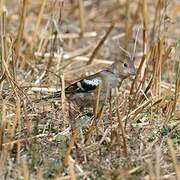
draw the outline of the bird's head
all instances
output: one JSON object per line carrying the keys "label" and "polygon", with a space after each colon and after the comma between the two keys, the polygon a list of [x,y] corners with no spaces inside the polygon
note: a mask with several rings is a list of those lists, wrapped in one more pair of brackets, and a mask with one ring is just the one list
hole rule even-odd
{"label": "bird's head", "polygon": [[120,59],[119,59],[115,62],[116,66],[116,70],[119,76],[121,76],[123,79],[128,77],[132,75],[135,75],[136,73],[135,65],[134,64],[134,60],[133,60],[129,57],[125,57]]}

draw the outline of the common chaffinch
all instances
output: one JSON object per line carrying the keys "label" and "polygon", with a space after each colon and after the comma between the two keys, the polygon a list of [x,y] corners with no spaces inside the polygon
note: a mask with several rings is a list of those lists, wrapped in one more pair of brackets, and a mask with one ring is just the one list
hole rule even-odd
{"label": "common chaffinch", "polygon": [[[88,106],[92,106],[96,101],[98,92],[97,94],[98,87],[100,88],[99,99],[99,104],[103,104],[107,99],[110,95],[110,89],[112,97],[114,93],[116,88],[119,88],[123,80],[132,75],[135,75],[136,71],[135,69],[134,62],[131,57],[124,57],[126,58],[119,59],[115,61],[112,65],[105,69],[97,73],[79,81],[74,83],[69,86],[65,88],[65,92],[67,99],[71,101],[77,105],[81,108],[87,107]],[[61,91],[57,91],[59,92],[55,92],[53,95],[43,98],[43,100],[62,97],[61,96]]]}

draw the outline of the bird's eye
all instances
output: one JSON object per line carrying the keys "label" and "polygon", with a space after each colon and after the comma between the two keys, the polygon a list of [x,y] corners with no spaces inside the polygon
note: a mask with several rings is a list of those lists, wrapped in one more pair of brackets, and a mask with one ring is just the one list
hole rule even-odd
{"label": "bird's eye", "polygon": [[128,67],[127,63],[124,63],[124,67]]}

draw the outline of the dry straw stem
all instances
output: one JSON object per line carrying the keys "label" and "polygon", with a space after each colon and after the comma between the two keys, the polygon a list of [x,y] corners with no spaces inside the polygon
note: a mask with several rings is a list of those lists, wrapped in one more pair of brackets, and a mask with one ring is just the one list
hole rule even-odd
{"label": "dry straw stem", "polygon": [[99,110],[99,104],[100,98],[102,87],[101,83],[98,87],[97,94],[96,102],[95,111],[95,117],[97,117]]}
{"label": "dry straw stem", "polygon": [[[96,102],[95,107],[95,111],[94,118],[95,126],[97,134],[98,134],[98,128],[97,124],[98,114],[101,110],[102,107],[100,107],[100,96],[102,92],[101,93],[102,88],[102,84],[101,83],[98,87],[97,92]],[[104,102],[105,102],[107,98],[106,96]]]}
{"label": "dry straw stem", "polygon": [[[20,44],[22,40],[24,31],[25,20],[26,18],[27,8],[28,0],[23,0],[22,3],[22,9],[20,19],[20,23],[18,31],[17,40],[15,47],[16,51],[16,55],[18,56],[16,56],[18,59],[20,52],[20,48],[21,50]],[[15,63],[17,60],[16,58]]]}
{"label": "dry straw stem", "polygon": [[[44,27],[44,32],[46,32],[42,38],[41,37],[40,42],[38,46],[37,51],[38,52],[44,51],[47,47],[49,42],[49,36],[51,36],[51,32],[50,23],[49,20],[46,24],[45,29]],[[30,44],[33,43],[32,40],[32,39],[31,37]]]}
{"label": "dry straw stem", "polygon": [[175,151],[173,147],[173,144],[171,139],[168,139],[167,141],[169,152],[170,150],[170,153],[173,163],[176,174],[176,179],[179,180],[180,178],[180,165],[179,165],[177,160]]}
{"label": "dry straw stem", "polygon": [[[16,99],[16,113],[13,121],[12,128],[11,128],[9,133],[10,135],[9,141],[12,141],[15,135],[17,129],[17,125],[20,127],[20,123],[21,125],[20,121],[18,125],[18,121],[20,120],[21,108],[20,99],[15,91],[17,101]],[[20,133],[20,128],[17,130],[19,130]]]}
{"label": "dry straw stem", "polygon": [[161,10],[162,2],[161,0],[157,0],[156,2],[155,13],[154,12],[153,26],[151,32],[151,40],[150,44],[151,46],[154,41],[155,36],[156,38],[155,34],[157,30],[157,28],[160,26],[158,24],[160,21],[161,16],[160,15]]}
{"label": "dry straw stem", "polygon": [[1,111],[2,114],[0,128],[0,151],[2,151],[4,138],[5,128],[7,124],[6,111],[6,105],[4,104],[6,104],[3,100],[2,103],[2,113]]}
{"label": "dry straw stem", "polygon": [[6,116],[8,108],[7,107],[5,102],[2,102],[2,112],[1,112],[2,114],[1,119],[2,117],[1,121],[0,132],[0,144],[1,142],[0,147],[0,176],[1,178],[4,173],[5,169],[6,166],[5,165],[9,156],[10,151],[10,147],[11,146],[3,147],[3,143],[5,140],[5,131],[8,124]]}
{"label": "dry straw stem", "polygon": [[160,180],[160,168],[161,154],[161,148],[158,146],[156,146],[156,163],[155,167],[156,173],[156,180]]}
{"label": "dry straw stem", "polygon": [[142,6],[143,14],[143,54],[146,54],[147,50],[147,31],[148,17],[147,4],[147,0],[143,0],[142,4],[143,8]]}
{"label": "dry straw stem", "polygon": [[[2,63],[2,67],[3,75],[4,73],[6,77],[9,81],[13,89],[13,91],[16,86],[18,89],[19,90],[24,94],[24,93],[19,87],[17,83],[11,75],[9,66],[9,62],[11,57],[12,47],[12,43],[9,49],[9,51],[7,51],[7,44],[5,30],[5,13],[3,13],[3,15],[1,17],[1,30],[0,28],[1,32],[1,53]],[[26,94],[25,96],[27,97]]]}
{"label": "dry straw stem", "polygon": [[[149,56],[144,55],[141,60],[140,64],[137,70],[136,75],[131,86],[130,93],[130,95],[132,95],[134,91],[135,85],[137,83],[138,77],[141,71],[143,65],[145,61],[148,57]],[[136,93],[133,95],[136,95],[137,91]]]}
{"label": "dry straw stem", "polygon": [[173,105],[171,113],[171,118],[174,112],[175,115],[176,110],[176,106],[179,94],[180,90],[180,61],[178,65],[178,70],[176,82],[175,92]]}
{"label": "dry straw stem", "polygon": [[125,157],[128,157],[128,152],[127,143],[126,136],[123,125],[120,115],[119,108],[119,102],[117,97],[116,107],[118,122],[118,126],[122,134],[123,144],[123,149]]}
{"label": "dry straw stem", "polygon": [[76,142],[77,136],[79,131],[78,128],[74,128],[72,131],[72,136],[71,134],[70,142],[65,155],[64,160],[64,165],[67,166],[68,164],[69,157],[73,147],[74,147],[74,146]]}
{"label": "dry straw stem", "polygon": [[9,146],[4,148],[3,149],[0,154],[0,177],[3,177],[6,167],[5,165],[6,165],[7,160],[10,155],[9,151],[10,153],[10,149]]}
{"label": "dry straw stem", "polygon": [[81,34],[82,36],[85,30],[86,23],[85,18],[85,10],[83,0],[78,0],[79,5],[79,9],[80,23]]}
{"label": "dry straw stem", "polygon": [[[145,78],[146,74],[145,73],[145,64],[147,64],[148,63],[150,59],[152,59],[154,55],[154,51],[156,47],[156,45],[155,45],[145,54],[144,54],[142,58],[139,66],[137,70],[135,78],[131,86],[130,93],[132,95],[134,91],[135,85],[138,81],[139,74],[141,73],[141,80]],[[141,81],[139,85],[139,88],[138,87],[135,93],[134,92],[134,97],[135,97],[140,87],[141,87],[144,81]]]}
{"label": "dry straw stem", "polygon": [[43,0],[43,2],[42,2],[40,10],[38,16],[35,27],[35,29],[32,36],[31,45],[30,46],[32,51],[32,49],[34,44],[34,40],[37,34],[38,34],[40,23],[41,22],[45,7],[47,3],[47,0]]}
{"label": "dry straw stem", "polygon": [[0,0],[0,17],[2,15],[3,11],[4,4],[4,0]]}
{"label": "dry straw stem", "polygon": [[108,113],[110,125],[111,130],[111,139],[112,141],[112,136],[113,132],[112,131],[113,131],[112,127],[113,123],[112,110],[112,89],[110,89],[109,102],[109,115]]}
{"label": "dry straw stem", "polygon": [[24,180],[29,180],[29,169],[27,161],[28,160],[22,159],[21,162],[20,174],[21,172]]}
{"label": "dry straw stem", "polygon": [[155,172],[154,171],[154,167],[151,160],[147,160],[146,162],[148,167],[149,173],[149,180],[156,180]]}
{"label": "dry straw stem", "polygon": [[68,165],[70,177],[71,180],[76,180],[76,176],[75,172],[74,167],[75,162],[69,154],[68,159]]}
{"label": "dry straw stem", "polygon": [[[1,40],[1,55],[2,63],[3,61],[4,63],[7,58],[7,54],[6,41],[6,32],[5,28],[6,30],[5,23],[6,17],[6,13],[3,11],[1,16],[0,19],[1,17],[0,22],[0,26]],[[3,62],[2,64],[1,69],[1,70],[3,74],[5,70],[3,64]]]}
{"label": "dry straw stem", "polygon": [[[147,20],[148,21],[147,2],[148,1],[144,0],[142,2],[142,8],[143,24],[143,55],[144,57],[147,53],[147,22],[148,24]],[[146,65],[147,63],[145,58],[145,61],[142,66],[141,73],[141,81],[143,81],[143,77],[145,77],[145,73]]]}
{"label": "dry straw stem", "polygon": [[[98,131],[97,126],[100,119],[98,119],[99,112],[100,113],[102,113],[103,109],[102,111],[102,107],[99,107],[100,96],[101,94],[102,86],[101,83],[98,87],[97,91],[96,94],[97,92],[96,98],[95,111],[93,120],[88,132],[86,137],[85,139],[85,143],[88,143],[94,130],[95,128],[97,133]],[[106,100],[106,97],[105,98]],[[105,100],[104,101],[105,103]]]}
{"label": "dry straw stem", "polygon": [[93,118],[91,126],[89,128],[87,135],[86,135],[84,143],[87,144],[90,142],[92,135],[94,131],[98,124],[99,121],[100,123],[100,119],[101,120],[105,110],[105,106],[104,105],[98,113],[96,118],[95,116],[94,118]]}
{"label": "dry straw stem", "polygon": [[[150,103],[152,107],[153,106],[154,106],[158,104],[162,101],[162,98],[157,99],[157,97],[156,97],[149,99],[142,104],[137,107],[137,108],[132,111],[130,112],[132,113],[129,113],[128,117],[133,120],[135,119],[135,117],[143,111],[146,109],[144,108],[147,108]],[[126,120],[127,117],[124,117],[123,120]]]}
{"label": "dry straw stem", "polygon": [[63,116],[64,120],[64,125],[65,123],[65,118],[66,120],[65,116],[66,118],[66,114],[65,111],[66,113],[65,102],[65,86],[64,75],[61,75],[61,103]]}
{"label": "dry straw stem", "polygon": [[[169,109],[168,111],[168,115],[166,119],[166,121],[164,121],[162,125],[163,125],[172,118],[173,114],[175,117],[176,113],[176,107],[178,100],[180,89],[180,61],[178,64],[178,69],[175,87],[175,89],[169,89],[174,92],[174,100],[170,102],[170,104],[168,108]],[[172,47],[171,45],[167,51],[167,53],[170,53],[172,48]],[[160,85],[167,88],[164,84],[161,83]],[[166,58],[169,56],[165,55],[164,58]],[[161,60],[164,61],[164,60],[165,59]]]}
{"label": "dry straw stem", "polygon": [[102,46],[105,41],[110,33],[112,31],[115,24],[116,23],[112,23],[110,27],[108,29],[106,33],[103,37],[99,42],[98,45],[97,45],[89,59],[88,63],[86,64],[88,65],[92,63],[97,53]]}
{"label": "dry straw stem", "polygon": [[[82,35],[78,33],[63,33],[57,34],[57,38],[64,39],[79,39],[80,37],[83,38],[92,38],[97,36],[97,32],[95,31],[91,31],[93,32],[84,32]],[[55,38],[55,36],[53,35],[48,38],[50,40]]]}
{"label": "dry straw stem", "polygon": [[160,1],[159,0],[157,2],[156,0],[156,5],[155,10],[153,22],[153,26],[151,30],[151,44],[152,44],[154,37],[153,39],[154,36],[156,25],[158,21],[158,16]]}
{"label": "dry straw stem", "polygon": [[[131,21],[130,20],[128,17],[126,20],[126,26],[125,24],[126,28],[126,31],[124,41],[124,49],[128,49],[128,46],[130,41],[132,37],[133,28],[135,24],[136,24],[138,20],[139,12],[141,12],[141,7],[142,9],[141,2],[143,0],[139,0],[138,5],[134,14],[134,15],[131,16],[133,17]],[[130,9],[129,5],[130,1],[128,1],[130,0],[126,1],[126,9],[127,13],[125,14],[128,14],[128,12]]]}
{"label": "dry straw stem", "polygon": [[155,47],[155,56],[157,53],[157,58],[154,65],[154,78],[153,85],[154,95],[156,96],[160,96],[161,94],[161,85],[160,87],[161,81],[161,77],[162,61],[162,45],[164,41],[163,39],[160,39],[158,43]]}

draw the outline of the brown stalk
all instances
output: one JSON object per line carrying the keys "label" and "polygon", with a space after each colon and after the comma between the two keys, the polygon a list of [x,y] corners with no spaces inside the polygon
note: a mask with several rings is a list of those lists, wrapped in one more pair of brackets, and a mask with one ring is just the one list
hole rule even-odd
{"label": "brown stalk", "polygon": [[[164,65],[168,58],[170,53],[171,53],[172,47],[172,45],[170,45],[165,52],[163,56],[162,54],[162,62],[161,60],[162,63],[160,64]],[[145,94],[147,94],[147,93],[150,89],[153,83],[155,74],[154,73],[148,84],[145,90],[144,91]],[[151,54],[152,58],[151,56],[149,59],[153,59],[153,56],[156,54],[155,53],[156,49],[155,51],[156,47],[156,46],[152,49],[154,49],[153,52],[152,54],[151,52]],[[142,102],[144,99],[144,95],[143,95],[139,98],[139,102]],[[160,83],[160,86],[162,86],[162,83]],[[153,54],[154,53],[155,54],[153,55]]]}
{"label": "brown stalk", "polygon": [[[37,52],[40,53],[38,52],[44,51],[44,48],[45,50],[49,41],[49,37],[51,34],[50,27],[49,29],[50,24],[49,20],[46,24],[46,27],[45,25],[44,30],[47,32],[46,36],[41,38],[37,48]],[[32,44],[33,43],[32,38],[31,39],[30,43]]]}
{"label": "brown stalk", "polygon": [[143,16],[143,54],[145,55],[147,52],[147,29],[148,19],[147,4],[147,0],[143,0],[142,4]]}
{"label": "brown stalk", "polygon": [[138,79],[138,77],[141,71],[143,65],[147,57],[145,56],[143,56],[141,60],[140,64],[137,70],[136,75],[131,86],[130,93],[130,95],[132,95],[134,91],[135,85]]}
{"label": "brown stalk", "polygon": [[113,134],[112,129],[113,122],[112,113],[112,92],[111,94],[112,90],[111,88],[110,90],[109,103],[109,119],[111,130],[111,142],[112,140],[112,132]]}
{"label": "brown stalk", "polygon": [[29,169],[27,160],[23,159],[21,161],[21,170],[22,176],[24,180],[29,180]]}
{"label": "brown stalk", "polygon": [[[16,92],[16,99],[17,97],[16,104],[16,113],[13,123],[12,128],[10,130],[10,134],[9,132],[10,136],[10,139],[8,140],[12,141],[15,135],[17,128],[18,122],[20,118],[21,108],[20,102],[20,98],[18,96]],[[19,125],[20,127],[20,124]]]}
{"label": "brown stalk", "polygon": [[[6,29],[5,31],[6,27],[5,29],[6,23],[5,24],[6,20],[6,16],[5,12],[3,12],[0,18],[1,18],[0,25],[1,39],[1,55],[2,61],[8,60],[7,59],[7,55],[6,40]],[[4,71],[5,71],[3,66],[1,66],[2,75],[3,73],[4,75]]]}
{"label": "brown stalk", "polygon": [[157,22],[159,22],[159,16],[158,15],[160,7],[160,1],[162,0],[158,0],[156,1],[155,10],[153,22],[153,26],[151,32],[151,39],[150,44],[151,46],[154,40],[156,30],[157,26]]}
{"label": "brown stalk", "polygon": [[3,100],[2,105],[2,119],[0,125],[0,153],[2,151],[4,139],[4,132],[7,122],[7,120],[5,116],[6,108],[5,102]]}
{"label": "brown stalk", "polygon": [[66,114],[65,101],[65,86],[64,75],[61,75],[61,100],[62,112],[64,120],[63,123],[64,121],[64,126],[66,121],[66,120],[65,116],[66,118]]}
{"label": "brown stalk", "polygon": [[101,83],[98,87],[96,100],[95,109],[95,116],[96,118],[98,114],[100,107],[99,109],[100,98],[102,87]]}
{"label": "brown stalk", "polygon": [[[9,62],[11,57],[11,52],[13,51],[12,48],[12,43],[9,49],[9,52],[7,52],[7,46],[5,30],[5,13],[3,13],[1,17],[1,29],[0,27],[1,35],[1,45],[2,51],[1,49],[2,55],[1,54],[2,58],[2,65],[3,77],[5,77],[1,80],[4,80],[5,78],[6,77],[9,81],[15,93],[15,87],[23,94],[24,94],[28,101],[30,100],[28,98],[21,88],[20,89],[15,79],[15,77],[13,78],[10,72]],[[12,64],[15,65],[15,64],[16,63]],[[14,62],[14,59],[13,60]]]}
{"label": "brown stalk", "polygon": [[1,178],[4,173],[5,164],[9,155],[9,150],[10,146],[6,147],[7,148],[3,147],[3,143],[4,139],[5,128],[7,124],[7,119],[6,117],[7,109],[6,105],[3,101],[2,106],[2,117],[0,131],[0,177],[1,175]]}
{"label": "brown stalk", "polygon": [[42,4],[41,5],[40,9],[36,23],[34,31],[32,36],[31,45],[30,44],[31,50],[32,50],[34,43],[34,38],[35,40],[37,33],[38,35],[39,28],[42,18],[45,8],[46,4],[47,4],[47,0],[43,0]]}
{"label": "brown stalk", "polygon": [[85,18],[85,10],[83,2],[83,0],[78,0],[79,6],[79,10],[80,24],[81,34],[82,36],[85,30],[86,23]]}
{"label": "brown stalk", "polygon": [[68,163],[68,159],[70,155],[71,151],[74,146],[76,142],[77,136],[79,131],[78,128],[75,128],[72,132],[72,134],[70,140],[69,145],[66,152],[64,160],[64,163],[67,167]]}
{"label": "brown stalk", "polygon": [[96,118],[94,117],[91,125],[87,134],[85,138],[85,144],[89,143],[90,139],[92,135],[92,134],[97,126],[98,123],[102,118],[104,111],[105,107],[104,104],[98,113]]}
{"label": "brown stalk", "polygon": [[98,118],[97,120],[98,116],[98,114],[100,110],[101,106],[99,109],[100,99],[100,98],[102,87],[101,83],[98,87],[97,94],[97,98],[96,96],[97,100],[96,98],[95,110],[94,121],[93,120],[94,124],[94,127],[95,125],[97,135],[98,135],[98,131],[97,122]]}
{"label": "brown stalk", "polygon": [[[145,66],[145,62],[147,64],[149,60],[153,58],[155,49],[155,46],[154,46],[145,54],[144,54],[142,58],[139,66],[137,70],[135,78],[131,86],[130,93],[130,95],[132,95],[134,91],[135,85],[138,79],[138,77],[140,74],[141,72],[141,76],[143,80],[145,75],[144,72],[145,74],[145,68],[143,73],[142,71],[143,66]],[[140,85],[144,83],[143,82],[141,79]],[[135,94],[134,92],[134,97],[138,91],[137,89]],[[142,75],[143,74],[143,77]]]}
{"label": "brown stalk", "polygon": [[146,75],[146,74],[144,71],[143,80],[142,78],[136,89],[135,88],[136,83],[137,85],[139,75],[142,71],[142,67],[143,67],[146,61],[146,64],[149,60],[153,52],[153,47],[148,53],[143,56],[139,66],[137,70],[137,72],[134,80],[133,81],[132,86],[131,84],[130,95],[134,95],[132,97],[132,99],[134,103],[130,103],[130,108],[131,110],[133,106],[136,105],[139,98],[136,97],[139,95],[137,95],[140,89],[143,85]]}
{"label": "brown stalk", "polygon": [[93,61],[97,53],[102,46],[105,41],[110,33],[112,31],[115,24],[116,23],[112,23],[110,27],[108,29],[106,33],[103,37],[99,42],[98,45],[97,45],[89,59],[89,62],[88,60],[87,65],[90,65]]}
{"label": "brown stalk", "polygon": [[135,119],[135,117],[139,114],[147,107],[148,107],[149,104],[152,103],[152,99],[150,99],[144,102],[144,103],[140,105],[129,114],[128,117],[131,117],[131,119]]}
{"label": "brown stalk", "polygon": [[148,167],[149,173],[149,180],[156,180],[155,172],[154,171],[154,167],[151,160],[147,160],[146,162]]}
{"label": "brown stalk", "polygon": [[177,161],[176,154],[174,149],[173,144],[171,139],[168,139],[167,141],[168,147],[170,154],[171,157],[173,162],[174,167],[176,174],[176,179],[179,180],[180,178],[180,167]]}
{"label": "brown stalk", "polygon": [[[146,56],[147,52],[147,25],[148,21],[147,10],[147,0],[143,0],[142,3],[142,8],[143,24],[143,56]],[[140,77],[142,83],[143,81],[143,80],[145,77],[145,71],[147,64],[147,60],[145,57],[145,60],[143,64],[142,63],[141,71],[141,75]],[[141,86],[142,85],[138,86],[141,87]]]}
{"label": "brown stalk", "polygon": [[160,180],[160,167],[161,153],[161,149],[158,145],[156,148],[156,164],[155,168],[156,172],[156,180]]}
{"label": "brown stalk", "polygon": [[155,57],[157,53],[157,58],[155,59],[154,70],[154,76],[153,85],[154,95],[156,96],[160,96],[160,90],[161,76],[162,60],[162,45],[163,41],[164,40],[160,39],[156,47],[155,55]]}
{"label": "brown stalk", "polygon": [[119,129],[120,130],[122,134],[123,144],[123,150],[125,157],[128,157],[128,151],[127,144],[126,135],[124,130],[123,123],[121,119],[119,109],[119,104],[118,99],[117,97],[116,108],[118,121],[118,125]]}
{"label": "brown stalk", "polygon": [[18,58],[19,58],[21,46],[21,42],[23,37],[24,29],[25,22],[27,10],[28,0],[23,0],[22,3],[22,9],[20,19],[20,23],[18,31],[17,39],[15,47],[16,55],[15,64]]}
{"label": "brown stalk", "polygon": [[[80,33],[61,33],[57,35],[57,38],[64,39],[79,39],[80,35],[78,34]],[[92,38],[97,36],[97,32],[93,31],[91,32],[84,32],[81,36],[83,38]],[[55,38],[54,35],[52,37],[51,35],[48,39],[50,40]]]}
{"label": "brown stalk", "polygon": [[[133,27],[136,23],[138,20],[139,13],[141,10],[141,0],[139,0],[138,5],[134,14],[132,17],[133,17],[131,21],[130,22],[130,18],[127,18],[126,21],[125,29],[126,27],[126,32],[124,40],[124,49],[128,49],[128,47],[131,37],[132,37]],[[129,10],[129,5],[130,1],[128,1],[130,0],[126,1],[126,12],[127,10],[126,14],[129,14],[127,13]]]}
{"label": "brown stalk", "polygon": [[126,10],[125,8],[126,13],[125,11],[126,17],[125,26],[125,30],[126,34],[125,32],[124,43],[124,49],[127,49],[128,47],[129,37],[130,32],[131,34],[130,30],[131,32],[130,25],[131,27],[130,23],[130,21],[132,25],[132,22],[130,20],[130,9],[129,11],[130,7],[129,9],[130,4],[130,0],[127,0],[125,6]]}
{"label": "brown stalk", "polygon": [[174,98],[171,110],[170,109],[169,118],[167,119],[169,119],[173,116],[173,112],[175,116],[177,101],[179,96],[180,88],[180,61],[178,64],[178,71],[177,75],[176,84],[174,96]]}
{"label": "brown stalk", "polygon": [[3,12],[4,0],[0,0],[0,16],[1,16]]}
{"label": "brown stalk", "polygon": [[70,178],[72,180],[76,180],[76,174],[74,168],[74,166],[75,162],[69,154],[68,159],[68,163]]}

